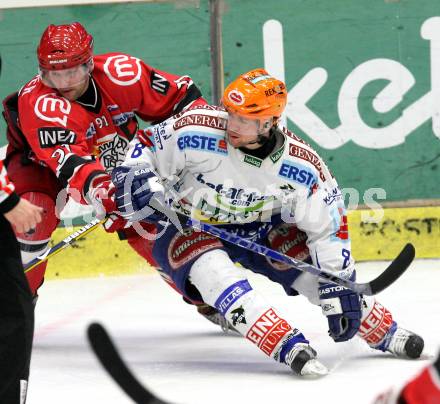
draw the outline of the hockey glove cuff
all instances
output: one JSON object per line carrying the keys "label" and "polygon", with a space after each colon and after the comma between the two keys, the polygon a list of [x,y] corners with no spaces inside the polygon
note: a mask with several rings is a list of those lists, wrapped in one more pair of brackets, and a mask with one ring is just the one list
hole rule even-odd
{"label": "hockey glove cuff", "polygon": [[108,214],[116,210],[116,206],[114,197],[115,189],[113,184],[110,179],[109,175],[105,174],[101,174],[96,176],[91,180],[89,188],[85,199],[93,206],[96,212],[96,216],[101,219],[105,217]]}
{"label": "hockey glove cuff", "polygon": [[360,326],[362,313],[361,300],[361,295],[345,287],[332,283],[321,283],[319,287],[319,295],[321,308],[323,313],[327,318],[329,326],[329,334],[335,342],[342,342],[351,339],[357,332]]}
{"label": "hockey glove cuff", "polygon": [[130,224],[123,218],[117,214],[111,213],[107,218],[103,224],[104,230],[109,233],[113,233],[120,230],[130,227]]}

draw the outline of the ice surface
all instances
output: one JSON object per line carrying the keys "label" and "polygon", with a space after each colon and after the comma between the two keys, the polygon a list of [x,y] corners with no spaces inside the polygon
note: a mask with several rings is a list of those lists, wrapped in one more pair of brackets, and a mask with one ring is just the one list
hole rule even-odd
{"label": "ice surface", "polygon": [[[427,364],[436,354],[440,344],[437,329],[440,319],[439,300],[440,260],[417,260],[398,282],[379,295],[380,302],[388,307],[401,325],[419,333],[425,338],[426,346],[423,358],[417,361],[401,360],[371,349],[358,338],[345,343],[336,344],[327,336],[327,323],[319,308],[311,305],[304,297],[287,297],[279,286],[258,275],[250,274],[251,283],[287,318],[304,333],[318,353],[320,359],[331,371],[329,375],[318,380],[306,380],[295,377],[287,367],[272,361],[247,340],[235,335],[224,335],[221,330],[197,314],[194,308],[187,304],[154,273],[137,276],[47,282],[41,289],[36,312],[36,327],[27,404],[127,403],[131,402],[106,374],[89,348],[85,335],[86,326],[93,321],[99,321],[108,329],[126,360],[141,382],[162,398],[177,404],[240,403],[264,404],[285,403],[369,404],[376,395],[392,385],[400,385]],[[358,276],[361,281],[369,280],[387,265],[383,262],[357,264]]]}

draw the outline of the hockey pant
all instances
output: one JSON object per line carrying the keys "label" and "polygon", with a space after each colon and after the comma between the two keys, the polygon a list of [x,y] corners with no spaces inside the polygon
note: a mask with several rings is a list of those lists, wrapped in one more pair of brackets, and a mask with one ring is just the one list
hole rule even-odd
{"label": "hockey pant", "polygon": [[[23,198],[44,209],[42,221],[38,223],[35,229],[26,233],[18,233],[16,234],[20,247],[23,265],[25,265],[45,251],[47,248],[52,234],[56,228],[59,222],[56,211],[56,202],[62,187],[55,175],[49,168],[28,161],[23,163],[23,156],[19,153],[12,153],[8,158],[8,173],[9,177],[16,187],[16,192]],[[47,265],[46,261],[25,274],[27,278],[33,295],[36,295],[38,289],[43,282]],[[58,212],[63,208],[62,198],[59,198]]]}
{"label": "hockey pant", "polygon": [[[55,203],[48,195],[35,192],[29,192],[21,195],[21,197],[28,200],[35,205],[44,208],[41,222],[31,231],[24,233],[15,233],[20,246],[21,254],[23,265],[25,265],[35,258],[47,250],[52,234],[55,230],[59,222],[55,212]],[[38,288],[42,285],[48,262],[45,261],[26,273],[27,278],[33,295],[36,295]]]}

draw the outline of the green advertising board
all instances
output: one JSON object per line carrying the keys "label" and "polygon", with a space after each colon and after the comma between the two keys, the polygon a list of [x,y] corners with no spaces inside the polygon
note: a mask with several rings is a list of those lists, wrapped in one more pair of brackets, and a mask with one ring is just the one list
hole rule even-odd
{"label": "green advertising board", "polygon": [[[0,80],[0,94],[1,100],[10,93],[16,91],[37,73],[36,49],[42,33],[49,24],[63,24],[80,21],[94,37],[94,53],[119,52],[127,53],[140,58],[157,69],[180,75],[190,75],[209,100],[211,95],[210,87],[209,18],[208,4],[206,0],[196,7],[189,1],[180,6],[172,3],[136,3],[15,9],[0,10],[0,51],[3,61],[3,68]],[[0,146],[5,144],[5,124],[0,118]]]}
{"label": "green advertising board", "polygon": [[[222,25],[223,32],[224,75],[226,84],[239,74],[256,67],[265,66],[275,75],[286,81],[289,92],[289,100],[286,113],[288,127],[309,142],[324,158],[343,188],[351,188],[359,193],[359,204],[365,203],[364,196],[381,187],[386,193],[386,201],[440,199],[440,9],[437,0],[305,0],[278,0],[274,3],[257,0],[225,0]],[[80,20],[94,36],[96,53],[122,51],[139,57],[157,68],[179,74],[190,74],[202,90],[207,99],[211,100],[209,45],[209,0],[201,0],[198,6],[178,7],[173,3],[149,3],[59,7],[40,9],[5,10],[0,13],[0,51],[4,60],[3,74],[0,80],[0,94],[2,98],[25,83],[37,70],[35,51],[41,31],[50,23],[63,23]],[[0,146],[5,143],[3,121],[0,125]]]}
{"label": "green advertising board", "polygon": [[271,73],[285,79],[289,92],[289,98],[286,115],[289,129],[305,139],[324,157],[342,187],[357,189],[361,205],[370,188],[384,188],[387,201],[440,198],[440,3],[436,0],[334,0],[278,0],[274,3],[251,0],[227,0],[227,7],[223,17],[223,48],[226,83],[241,73],[256,67],[266,66]]}

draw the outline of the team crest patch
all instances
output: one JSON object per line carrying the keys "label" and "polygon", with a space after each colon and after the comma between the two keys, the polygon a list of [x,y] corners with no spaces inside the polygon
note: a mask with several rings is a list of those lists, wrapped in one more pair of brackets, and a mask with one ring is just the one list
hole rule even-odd
{"label": "team crest patch", "polygon": [[196,231],[193,229],[185,229],[184,234],[178,233],[172,238],[168,248],[168,260],[170,265],[173,270],[177,270],[182,266],[197,257],[210,250],[223,247],[223,244],[215,237],[206,233]]}
{"label": "team crest patch", "polygon": [[114,83],[121,86],[130,86],[139,81],[141,76],[142,70],[141,66],[140,59],[126,55],[120,54],[118,55],[113,55],[107,58],[104,65],[104,71],[108,78]]}
{"label": "team crest patch", "polygon": [[103,165],[107,172],[110,172],[123,161],[125,156],[128,149],[129,144],[128,140],[116,134],[111,141],[104,143],[99,146],[100,160],[101,164]]}
{"label": "team crest patch", "polygon": [[244,96],[240,91],[236,90],[231,90],[228,94],[228,99],[233,103],[237,105],[242,105],[244,102]]}
{"label": "team crest patch", "polygon": [[236,309],[231,311],[232,318],[231,319],[232,322],[234,327],[238,325],[237,324],[241,323],[242,324],[247,324],[245,316],[245,310],[244,310],[242,305]]}
{"label": "team crest patch", "polygon": [[66,128],[67,126],[67,121],[71,110],[71,106],[70,102],[66,99],[62,97],[57,96],[54,92],[50,94],[44,94],[38,97],[35,103],[34,107],[34,111],[37,117],[45,121],[59,124]]}

